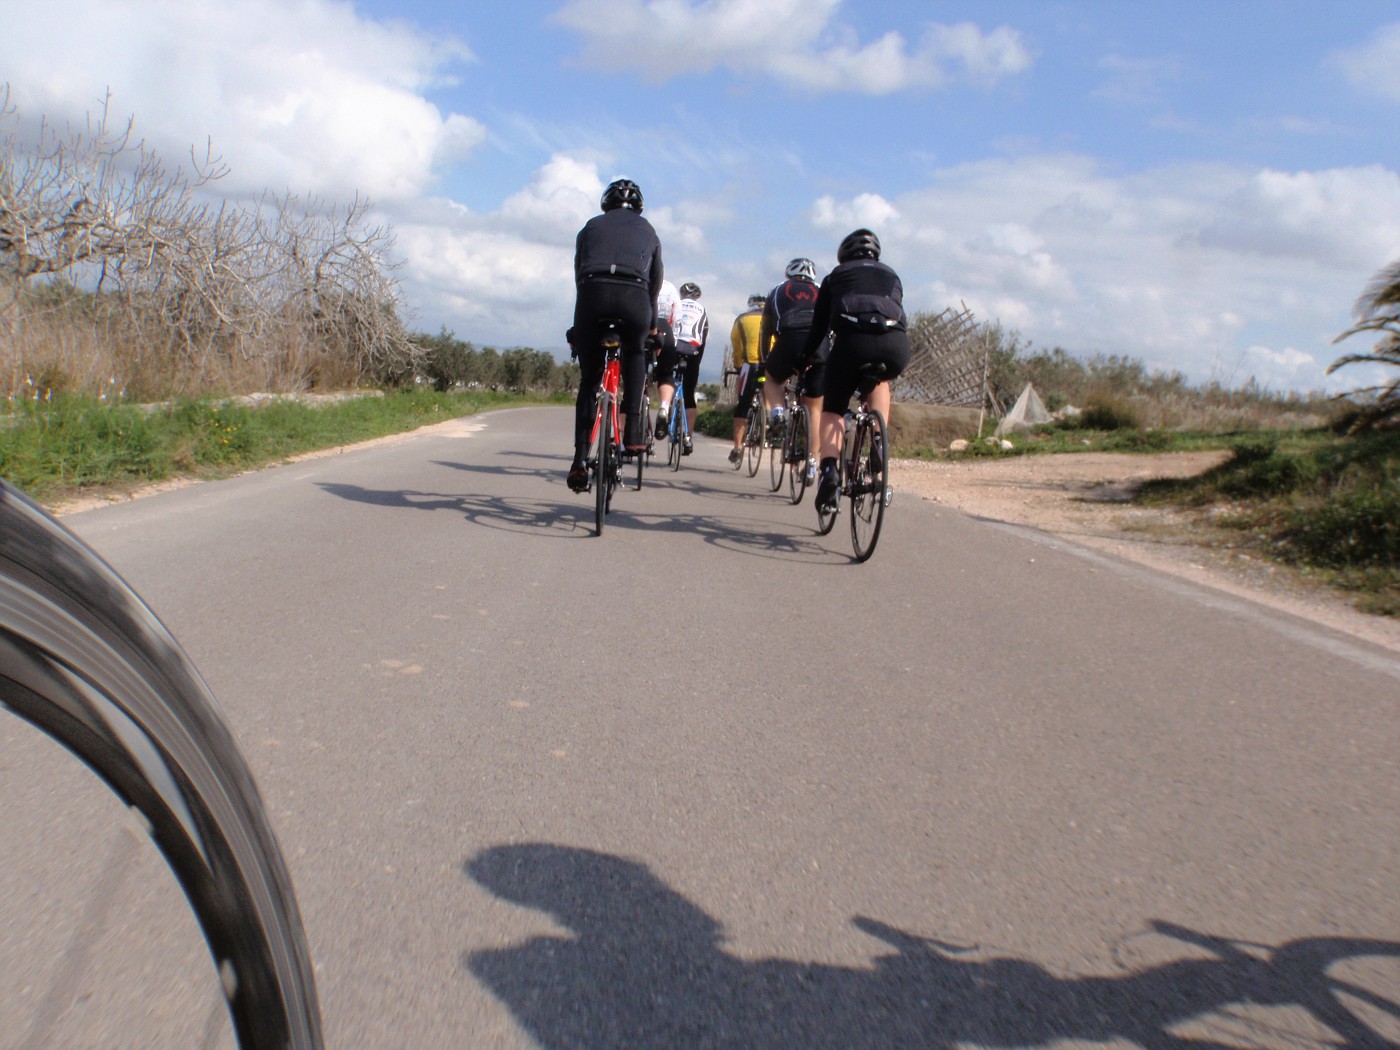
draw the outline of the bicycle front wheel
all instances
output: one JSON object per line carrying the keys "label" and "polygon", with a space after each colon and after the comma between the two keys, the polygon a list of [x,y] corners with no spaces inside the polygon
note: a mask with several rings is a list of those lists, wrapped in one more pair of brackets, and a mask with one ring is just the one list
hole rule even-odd
{"label": "bicycle front wheel", "polygon": [[673,400],[668,433],[669,442],[668,453],[668,462],[673,472],[679,470],[683,453],[684,423],[683,408],[678,408]]}
{"label": "bicycle front wheel", "polygon": [[788,416],[788,425],[781,440],[768,449],[770,472],[770,479],[771,491],[776,493],[782,486],[784,471],[788,464],[788,457],[787,453],[791,431],[791,417]]}
{"label": "bicycle front wheel", "polygon": [[[0,481],[0,706],[30,725],[17,728],[33,737],[6,757],[62,782],[60,791],[41,790],[47,808],[78,798],[95,825],[119,831],[104,859],[101,839],[86,838],[58,861],[65,871],[98,865],[91,901],[83,905],[52,974],[55,987],[30,1010],[14,999],[5,1026],[23,1045],[106,1045],[117,1030],[148,1045],[211,1045],[228,1026],[242,1048],[321,1048],[320,1016],[310,957],[289,874],[250,771],[206,686],[173,637],[135,593],[86,545],[17,490]],[[177,912],[193,913],[207,968],[148,985],[147,956],[158,967],[170,950],[165,941]],[[209,1016],[166,1004],[174,983],[189,984],[203,1010],[222,999]],[[5,866],[11,879],[36,878],[28,852]],[[142,868],[141,848],[174,879]],[[65,755],[75,755],[110,791],[102,791],[80,768]],[[33,972],[43,973],[37,947],[25,942]],[[53,820],[44,837],[66,835],[64,821]],[[148,1028],[178,1026],[180,1035],[147,1034]],[[35,883],[33,896],[59,889]],[[21,934],[7,917],[6,936]],[[29,785],[15,781],[16,795]]]}
{"label": "bicycle front wheel", "polygon": [[856,562],[864,562],[872,555],[880,533],[888,497],[888,452],[884,419],[878,411],[870,409],[857,427],[851,461],[850,508],[851,536]]}
{"label": "bicycle front wheel", "polygon": [[794,409],[784,448],[785,458],[788,462],[788,477],[790,502],[795,505],[800,503],[807,485],[806,471],[807,415],[805,406],[798,406]]}

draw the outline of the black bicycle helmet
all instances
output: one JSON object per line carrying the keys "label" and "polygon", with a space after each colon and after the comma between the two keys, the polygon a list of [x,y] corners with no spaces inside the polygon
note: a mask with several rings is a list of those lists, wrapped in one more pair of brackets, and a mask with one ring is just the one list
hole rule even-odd
{"label": "black bicycle helmet", "polygon": [[603,193],[600,203],[601,210],[605,212],[621,207],[629,208],[641,214],[643,208],[643,197],[640,188],[629,179],[618,179],[609,184]]}
{"label": "black bicycle helmet", "polygon": [[693,282],[686,282],[681,285],[679,289],[679,294],[682,299],[698,300],[701,296],[701,289],[699,285]]}
{"label": "black bicycle helmet", "polygon": [[753,294],[748,297],[748,307],[751,309],[764,306],[766,302],[767,296],[760,294]]}
{"label": "black bicycle helmet", "polygon": [[805,258],[795,258],[788,263],[785,272],[785,276],[790,279],[796,279],[816,282],[816,267],[812,260]]}
{"label": "black bicycle helmet", "polygon": [[853,259],[861,258],[880,259],[881,247],[879,239],[872,231],[863,228],[852,232],[844,238],[837,250],[838,263],[844,263]]}

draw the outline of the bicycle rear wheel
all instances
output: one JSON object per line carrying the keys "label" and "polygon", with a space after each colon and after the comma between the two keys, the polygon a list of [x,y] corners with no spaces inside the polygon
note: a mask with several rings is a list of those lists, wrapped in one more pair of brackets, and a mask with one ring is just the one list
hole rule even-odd
{"label": "bicycle rear wheel", "polygon": [[788,462],[788,477],[790,502],[795,505],[800,503],[807,485],[806,471],[807,415],[805,406],[799,405],[794,409],[784,448],[784,455]]}
{"label": "bicycle rear wheel", "polygon": [[766,419],[759,393],[755,391],[754,404],[750,406],[747,417],[747,427],[745,436],[746,466],[747,477],[753,478],[757,475],[762,459],[767,434]]}
{"label": "bicycle rear wheel", "polygon": [[[113,810],[131,814],[175,879],[154,884],[180,889],[207,945],[207,984],[221,989],[236,1042],[243,1048],[322,1047],[319,1008],[307,942],[288,872],[250,771],[207,688],[177,642],[136,594],[86,545],[10,485],[0,482],[0,705],[76,756],[125,805],[97,811],[107,820]],[[6,1027],[28,1045],[89,1045],[90,1028],[108,1019],[81,1016],[86,1005],[121,1018],[119,1005],[87,992],[92,944],[102,935],[87,928],[87,917],[114,923],[106,899],[86,908],[74,936],[86,942],[66,948],[60,985],[28,1019],[10,1012]],[[150,940],[161,951],[165,930],[143,925],[138,910],[123,934],[116,990],[137,997],[136,1020],[154,1025],[173,1021],[155,1005],[161,989],[139,987],[143,969],[130,960]],[[204,1042],[213,1042],[223,1009],[205,1024]],[[63,863],[92,862],[90,842]],[[33,759],[39,747],[27,745],[14,758]],[[75,771],[53,748],[59,772]],[[104,872],[100,883],[105,896],[115,885]],[[100,1044],[112,1041],[109,1029],[96,1037]],[[168,915],[167,900],[155,911]]]}
{"label": "bicycle rear wheel", "polygon": [[851,462],[850,507],[851,536],[856,562],[864,562],[872,555],[879,537],[887,502],[888,474],[888,453],[883,416],[871,408],[856,428]]}
{"label": "bicycle rear wheel", "polygon": [[601,400],[596,429],[594,478],[595,512],[595,534],[601,536],[611,496],[611,484],[614,473],[611,462],[612,450],[611,399],[606,397]]}

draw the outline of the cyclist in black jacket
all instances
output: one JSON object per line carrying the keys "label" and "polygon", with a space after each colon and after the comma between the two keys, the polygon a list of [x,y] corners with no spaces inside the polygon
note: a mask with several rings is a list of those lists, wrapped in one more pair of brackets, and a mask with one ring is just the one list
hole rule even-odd
{"label": "cyclist in black jacket", "polygon": [[799,393],[808,413],[807,449],[802,450],[810,484],[815,480],[817,443],[829,342],[823,337],[811,359],[803,358],[814,316],[818,290],[815,264],[808,258],[794,258],[785,269],[786,280],[772,289],[763,307],[761,345],[769,348],[766,360],[767,380],[763,388],[765,404],[770,414],[770,428],[776,428],[789,422],[780,419],[784,385],[794,372],[803,371]]}
{"label": "cyclist in black jacket", "polygon": [[[866,228],[849,233],[837,249],[838,265],[820,284],[804,356],[811,357],[830,332],[832,342],[827,364],[820,429],[822,456],[816,503],[819,510],[835,510],[839,485],[837,461],[843,438],[843,417],[858,386],[870,397],[871,404],[888,422],[890,403],[890,382],[909,364],[910,352],[906,318],[902,303],[902,283],[893,269],[880,261],[881,247],[878,237]],[[885,365],[884,379],[867,387],[859,372],[863,365],[878,363]]]}
{"label": "cyclist in black jacket", "polygon": [[600,201],[601,213],[588,221],[577,236],[574,266],[577,294],[571,342],[580,364],[580,384],[577,398],[574,455],[567,479],[571,491],[584,491],[589,483],[586,462],[596,400],[596,391],[604,365],[600,320],[613,317],[621,320],[621,386],[624,450],[632,453],[645,448],[639,404],[644,385],[646,339],[657,330],[657,301],[664,275],[660,242],[651,224],[642,217],[643,199],[639,186],[625,179],[612,182],[605,190]]}

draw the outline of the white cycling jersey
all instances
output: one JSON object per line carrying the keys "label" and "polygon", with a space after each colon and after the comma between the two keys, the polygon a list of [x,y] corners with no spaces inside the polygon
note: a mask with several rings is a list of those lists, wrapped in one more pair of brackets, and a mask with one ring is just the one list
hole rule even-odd
{"label": "white cycling jersey", "polygon": [[658,329],[664,334],[667,326],[674,326],[680,300],[676,287],[670,280],[663,280],[657,300]]}
{"label": "white cycling jersey", "polygon": [[708,332],[708,322],[705,308],[695,299],[681,299],[678,304],[675,320],[673,326],[678,345],[684,343],[696,348],[704,345]]}

